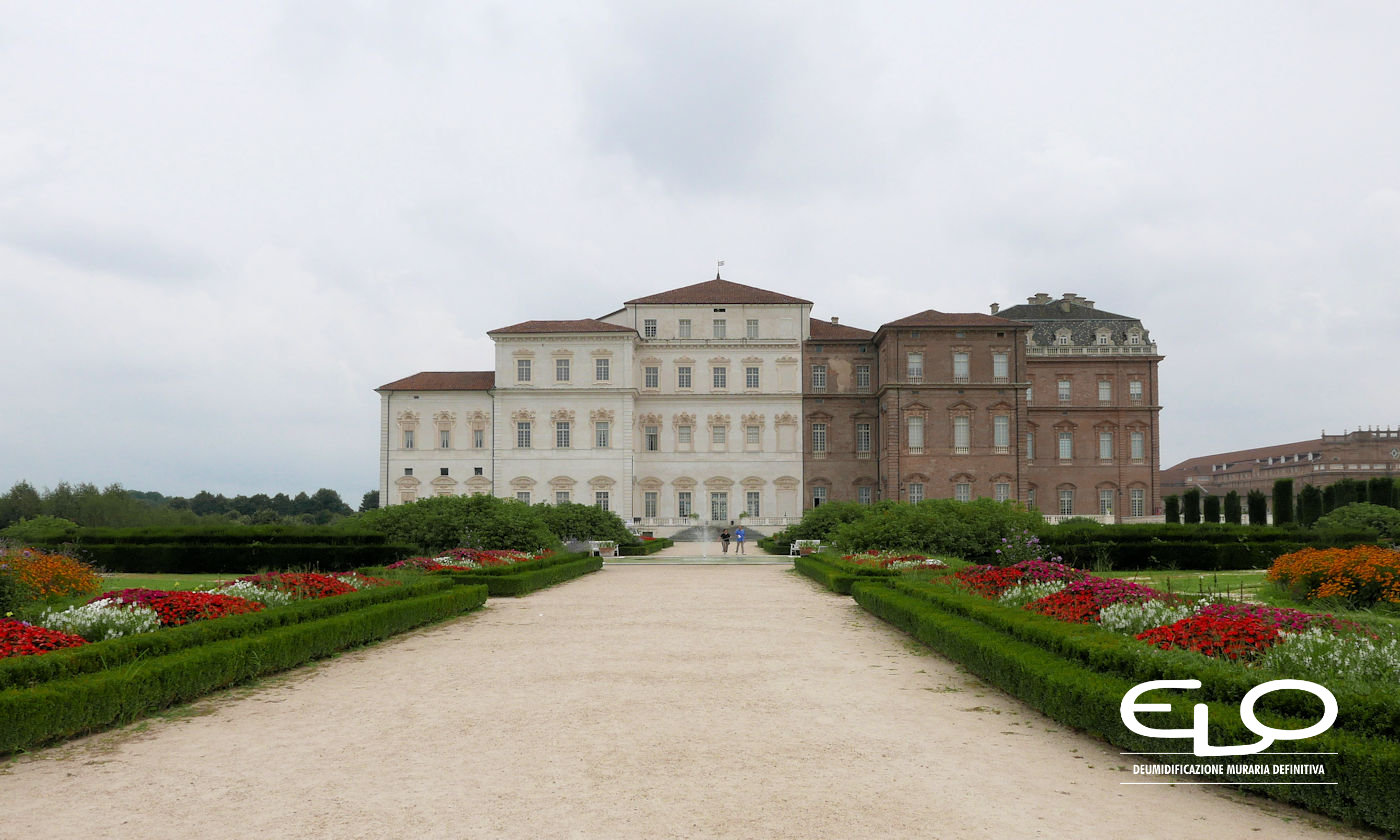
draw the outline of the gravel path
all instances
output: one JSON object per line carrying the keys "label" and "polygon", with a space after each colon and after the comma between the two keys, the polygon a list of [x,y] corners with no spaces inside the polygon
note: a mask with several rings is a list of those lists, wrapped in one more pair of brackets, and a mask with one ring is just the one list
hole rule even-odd
{"label": "gravel path", "polygon": [[190,713],[59,746],[0,765],[0,837],[7,838],[601,838],[1083,838],[1310,838],[1366,835],[1276,804],[1204,787],[1123,787],[1125,760],[1115,749],[1061,728],[864,613],[848,598],[828,594],[781,566],[610,566],[598,574],[520,599],[495,599],[481,612],[200,703]]}

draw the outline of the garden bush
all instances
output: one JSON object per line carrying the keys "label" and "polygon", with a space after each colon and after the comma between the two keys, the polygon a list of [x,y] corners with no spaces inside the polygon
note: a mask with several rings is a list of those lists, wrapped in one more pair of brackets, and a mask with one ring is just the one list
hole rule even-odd
{"label": "garden bush", "polygon": [[357,515],[352,521],[384,535],[392,542],[417,546],[420,553],[431,554],[459,547],[482,549],[512,549],[530,552],[560,547],[560,541],[537,510],[515,499],[503,499],[488,495],[432,497],[409,503],[374,509]]}
{"label": "garden bush", "polygon": [[674,545],[674,541],[668,538],[657,538],[648,540],[644,540],[638,544],[624,544],[619,546],[619,555],[624,556],[644,556],[656,553]]}
{"label": "garden bush", "polygon": [[1260,490],[1250,490],[1247,497],[1247,510],[1249,518],[1249,526],[1268,526],[1268,505],[1267,496]]}
{"label": "garden bush", "polygon": [[518,596],[574,579],[603,569],[604,560],[600,557],[580,557],[576,555],[559,555],[546,561],[536,561],[539,565],[522,564],[509,568],[495,568],[465,571],[445,570],[428,573],[432,576],[444,576],[461,585],[485,585],[491,597]]}
{"label": "garden bush", "polygon": [[1348,546],[1374,541],[1376,532],[1356,529],[1212,525],[1178,526],[1159,524],[1121,524],[1105,526],[1094,531],[1066,531],[1056,527],[1042,530],[1042,542],[1046,550],[1062,557],[1065,563],[1078,567],[1105,570],[1105,560],[1114,569],[1190,569],[1208,571],[1266,568],[1275,557],[1310,546]]}
{"label": "garden bush", "polygon": [[1004,536],[1041,527],[1044,519],[1016,504],[985,499],[963,502],[946,499],[934,499],[913,504],[886,502],[871,506],[855,505],[864,511],[864,515],[837,526],[831,534],[831,541],[843,551],[850,553],[871,550],[897,549],[961,558],[973,562],[992,562]]}
{"label": "garden bush", "polygon": [[1400,510],[1390,507],[1372,503],[1354,503],[1334,510],[1318,519],[1316,523],[1316,528],[1327,528],[1357,530],[1374,530],[1380,537],[1391,540],[1400,540]]}

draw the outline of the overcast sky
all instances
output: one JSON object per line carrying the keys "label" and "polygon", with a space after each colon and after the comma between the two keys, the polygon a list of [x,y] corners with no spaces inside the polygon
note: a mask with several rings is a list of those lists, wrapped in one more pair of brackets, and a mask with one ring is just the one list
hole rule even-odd
{"label": "overcast sky", "polygon": [[53,2],[4,2],[0,43],[0,483],[112,482],[172,494],[337,489],[352,505],[377,484],[378,385],[423,370],[490,369],[488,330],[531,318],[598,317],[631,298],[710,279],[720,258],[727,279],[815,300],[814,315],[868,328],[925,309],[984,312],[1040,292],[1080,292],[1107,310],[1141,318],[1161,350],[1162,462],[1400,421],[1395,357],[1400,321],[1400,4],[1389,2],[1161,2],[769,3]]}

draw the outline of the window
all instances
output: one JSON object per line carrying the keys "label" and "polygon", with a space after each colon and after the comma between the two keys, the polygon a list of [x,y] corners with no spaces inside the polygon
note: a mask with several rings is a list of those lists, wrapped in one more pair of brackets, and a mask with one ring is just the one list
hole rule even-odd
{"label": "window", "polygon": [[601,510],[606,511],[610,510],[610,492],[605,490],[599,490],[595,492],[595,506]]}
{"label": "window", "polygon": [[721,425],[712,427],[712,444],[716,446],[724,446],[727,442],[727,427]]}
{"label": "window", "polygon": [[658,498],[658,493],[655,491],[644,491],[643,515],[648,518],[654,518],[657,516]]}
{"label": "window", "polygon": [[644,319],[644,337],[649,338],[653,338],[657,336],[657,319]]}
{"label": "window", "polygon": [[971,484],[964,482],[955,483],[954,490],[954,500],[962,502],[967,502],[971,500]]}
{"label": "window", "polygon": [[998,482],[994,484],[994,499],[999,502],[1004,502],[1010,500],[1010,484],[1006,482]]}
{"label": "window", "polygon": [[908,502],[915,503],[923,501],[924,497],[924,484],[919,482],[915,482],[907,485]]}
{"label": "window", "polygon": [[532,448],[531,432],[532,434],[531,422],[527,421],[521,421],[517,423],[517,448]]}
{"label": "window", "polygon": [[1036,500],[1036,491],[1033,487],[1027,489],[1027,508],[1030,510],[1038,510]]}
{"label": "window", "polygon": [[571,360],[567,358],[559,358],[555,360],[555,374],[556,382],[568,382],[571,377]]}
{"label": "window", "polygon": [[726,338],[727,326],[725,319],[714,319],[712,326],[713,332],[713,338],[718,339],[722,339]]}
{"label": "window", "polygon": [[605,358],[597,358],[595,362],[596,380],[602,382],[610,381],[610,359]]}
{"label": "window", "polygon": [[1110,342],[1110,333],[1102,332],[1096,335],[1096,343],[1099,345],[1108,345]]}
{"label": "window", "polygon": [[1141,402],[1143,399],[1143,389],[1141,380],[1131,380],[1129,383],[1129,399],[1133,402]]}
{"label": "window", "polygon": [[870,390],[871,386],[870,365],[855,365],[855,383],[858,390],[865,391]]}
{"label": "window", "polygon": [[1099,380],[1097,384],[1098,392],[1098,399],[1100,403],[1107,403],[1112,401],[1112,383],[1108,380]]}
{"label": "window", "polygon": [[1072,433],[1067,431],[1063,431],[1058,433],[1058,451],[1059,459],[1064,460],[1070,460],[1073,456],[1073,444]]}
{"label": "window", "polygon": [[404,468],[404,476],[413,476],[413,468]]}
{"label": "window", "polygon": [[859,454],[869,454],[871,450],[871,423],[856,423],[856,452]]}
{"label": "window", "polygon": [[953,420],[953,448],[955,454],[968,454],[970,450],[970,418],[966,416],[955,416]]}
{"label": "window", "polygon": [[909,417],[907,423],[907,446],[910,452],[922,452],[924,444],[924,419],[921,417]]}
{"label": "window", "polygon": [[1035,443],[1034,432],[1028,431],[1026,434],[1026,456],[1028,460],[1033,460],[1035,456]]}
{"label": "window", "polygon": [[403,448],[408,449],[415,449],[415,430],[411,429],[405,429],[403,432]]}
{"label": "window", "polygon": [[745,510],[749,517],[759,517],[761,514],[761,492],[756,490],[750,490],[745,492]]}
{"label": "window", "polygon": [[1141,461],[1145,459],[1145,433],[1142,431],[1132,431],[1130,434],[1130,456],[1133,461]]}
{"label": "window", "polygon": [[759,321],[756,319],[747,319],[746,324],[746,337],[749,339],[757,339],[759,336]]}
{"label": "window", "polygon": [[689,517],[692,512],[692,493],[689,491],[679,491],[677,494],[677,507],[678,515],[683,518]]}
{"label": "window", "polygon": [[451,449],[451,430],[443,430],[439,430],[439,448],[444,449]]}
{"label": "window", "polygon": [[651,389],[655,389],[659,387],[659,367],[655,366],[646,366],[644,369],[644,388]]}
{"label": "window", "polygon": [[529,491],[517,491],[515,495],[517,500],[527,505],[529,505],[531,501],[531,495]]}
{"label": "window", "polygon": [[1058,401],[1063,404],[1071,402],[1072,392],[1072,385],[1071,380],[1065,380],[1063,379],[1058,381],[1057,386]]}
{"label": "window", "polygon": [[913,383],[921,383],[923,379],[923,353],[908,353],[906,365],[907,373],[907,381]]}
{"label": "window", "polygon": [[1145,515],[1145,491],[1141,488],[1132,488],[1130,491],[1130,515],[1134,517],[1141,517]]}
{"label": "window", "polygon": [[746,445],[753,447],[758,447],[761,442],[761,427],[754,425],[746,426]]}
{"label": "window", "polygon": [[690,389],[692,386],[692,368],[689,366],[681,366],[677,368],[677,385],[678,389]]}
{"label": "window", "polygon": [[645,451],[655,452],[659,450],[659,427],[651,425],[644,427],[644,443]]}
{"label": "window", "polygon": [[873,504],[873,488],[869,486],[861,486],[857,488],[857,501],[862,504],[868,505]]}
{"label": "window", "polygon": [[815,391],[825,391],[827,384],[827,367],[823,364],[812,365],[811,374],[812,389]]}
{"label": "window", "polygon": [[532,363],[530,359],[517,359],[517,381],[520,383],[527,383],[531,381],[532,375]]}
{"label": "window", "polygon": [[1058,494],[1059,508],[1058,506],[1059,515],[1066,516],[1072,516],[1074,512],[1074,493],[1073,489],[1061,489]]}
{"label": "window", "polygon": [[723,367],[714,367],[712,370],[713,388],[718,389],[723,389],[727,388],[727,368]]}
{"label": "window", "polygon": [[755,366],[750,366],[745,368],[745,387],[749,389],[756,389],[760,387],[759,368]]}
{"label": "window", "polygon": [[993,445],[995,454],[1008,454],[1010,447],[1010,415],[994,415],[993,420]]}
{"label": "window", "polygon": [[556,448],[571,448],[571,423],[568,421],[557,421],[555,425],[556,427]]}
{"label": "window", "polygon": [[1099,434],[1099,459],[1107,461],[1113,459],[1114,437],[1112,431],[1101,431]]}
{"label": "window", "polygon": [[953,381],[956,383],[965,383],[969,381],[970,377],[970,373],[969,354],[965,352],[955,352],[953,355]]}
{"label": "window", "polygon": [[1057,334],[1055,343],[1062,346],[1070,344],[1070,335],[1067,331],[1063,331]]}
{"label": "window", "polygon": [[710,496],[711,508],[711,519],[715,521],[724,521],[728,519],[728,494],[724,492],[712,492]]}
{"label": "window", "polygon": [[688,425],[677,426],[677,441],[679,445],[689,447],[692,443],[692,427]]}
{"label": "window", "polygon": [[1139,333],[1135,332],[1129,334],[1129,339],[1128,343],[1131,345],[1139,345],[1141,342],[1141,337]]}
{"label": "window", "polygon": [[480,429],[473,429],[473,448],[478,448],[476,449],[484,448],[484,430]]}
{"label": "window", "polygon": [[1028,386],[1025,391],[1025,399],[1028,406],[1033,402],[1033,386]]}
{"label": "window", "polygon": [[678,337],[687,339],[692,337],[691,328],[691,319],[679,319],[678,326]]}
{"label": "window", "polygon": [[595,444],[596,448],[608,448],[610,445],[610,423],[607,421],[598,421],[595,425]]}
{"label": "window", "polygon": [[1099,492],[1099,515],[1104,516],[1109,516],[1113,515],[1114,500],[1115,492],[1113,489],[1101,489]]}
{"label": "window", "polygon": [[1009,354],[1002,352],[995,352],[992,357],[993,359],[993,376],[994,382],[1004,383],[1009,381]]}
{"label": "window", "polygon": [[824,486],[814,486],[812,490],[813,507],[818,507],[823,504],[828,500],[828,489]]}
{"label": "window", "polygon": [[473,475],[479,476],[483,475],[483,467],[473,467]]}
{"label": "window", "polygon": [[568,504],[571,499],[570,491],[566,490],[557,490],[555,493],[555,504],[558,505]]}
{"label": "window", "polygon": [[814,423],[811,430],[812,434],[812,451],[816,454],[825,454],[827,451],[827,427],[825,423]]}

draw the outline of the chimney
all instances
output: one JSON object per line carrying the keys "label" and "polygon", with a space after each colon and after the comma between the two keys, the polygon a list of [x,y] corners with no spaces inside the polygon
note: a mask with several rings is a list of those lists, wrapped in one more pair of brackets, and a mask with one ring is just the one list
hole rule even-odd
{"label": "chimney", "polygon": [[830,320],[831,324],[835,325],[839,325],[839,318],[836,316],[832,316]]}
{"label": "chimney", "polygon": [[1028,298],[1028,304],[1037,305],[1043,305],[1051,302],[1051,296],[1047,293],[1039,292],[1032,297]]}
{"label": "chimney", "polygon": [[1075,292],[1067,292],[1062,294],[1062,299],[1068,301],[1073,301],[1077,300],[1078,296]]}
{"label": "chimney", "polygon": [[999,303],[993,302],[990,306],[990,313],[993,315],[997,315],[999,311]]}

